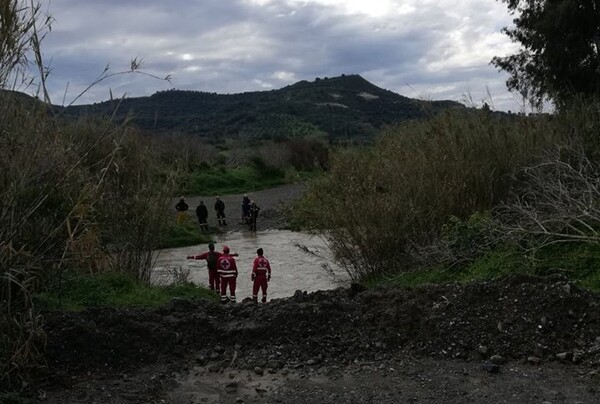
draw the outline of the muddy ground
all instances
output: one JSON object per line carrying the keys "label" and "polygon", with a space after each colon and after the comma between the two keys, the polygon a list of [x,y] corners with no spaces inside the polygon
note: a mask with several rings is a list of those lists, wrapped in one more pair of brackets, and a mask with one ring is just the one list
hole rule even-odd
{"label": "muddy ground", "polygon": [[587,403],[600,402],[600,296],[579,288],[560,277],[544,278],[514,276],[499,281],[370,290],[357,287],[308,294],[298,291],[294,297],[257,305],[247,302],[230,305],[201,301],[176,300],[166,307],[153,310],[96,309],[77,313],[46,313],[48,338],[47,357],[53,371],[39,397],[49,403],[370,403],[426,402]]}

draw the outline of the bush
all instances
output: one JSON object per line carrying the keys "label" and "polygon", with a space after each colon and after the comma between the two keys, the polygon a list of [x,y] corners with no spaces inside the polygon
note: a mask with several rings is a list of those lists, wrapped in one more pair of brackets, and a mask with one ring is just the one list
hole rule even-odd
{"label": "bush", "polygon": [[427,121],[410,123],[388,128],[378,139],[375,146],[340,151],[333,157],[329,176],[311,186],[304,208],[299,211],[311,226],[325,235],[336,257],[343,267],[347,268],[352,278],[358,280],[370,275],[408,268],[418,262],[414,254],[420,247],[429,245],[440,238],[443,226],[453,216],[463,219],[478,211],[488,211],[508,194],[511,184],[511,175],[518,169],[533,161],[547,148],[569,140],[569,135],[550,117],[531,118],[497,115],[484,111],[453,111],[449,110]]}
{"label": "bush", "polygon": [[205,288],[189,282],[180,282],[165,286],[155,286],[142,284],[129,275],[121,272],[109,272],[96,275],[82,274],[74,272],[69,272],[65,274],[61,285],[55,285],[40,293],[36,294],[35,298],[37,305],[41,308],[49,310],[57,309],[76,310],[81,310],[88,307],[157,307],[163,305],[173,298],[189,298],[216,299],[215,294]]}

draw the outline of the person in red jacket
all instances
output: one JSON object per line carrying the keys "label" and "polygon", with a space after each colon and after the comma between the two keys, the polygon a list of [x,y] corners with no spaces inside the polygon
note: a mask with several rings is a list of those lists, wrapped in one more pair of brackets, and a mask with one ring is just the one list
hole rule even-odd
{"label": "person in red jacket", "polygon": [[[235,255],[230,255],[229,247],[225,246],[223,248],[223,253],[218,260],[218,272],[220,277],[221,291],[221,303],[226,303],[229,301],[236,302],[235,289],[236,291],[236,280],[238,273],[236,263],[233,257]],[[227,286],[229,286],[230,296],[228,300],[227,293]]]}
{"label": "person in red jacket", "polygon": [[257,251],[257,256],[254,261],[253,266],[251,278],[253,282],[253,293],[252,297],[254,302],[257,303],[258,301],[258,295],[259,287],[262,291],[262,301],[264,304],[267,300],[267,291],[268,283],[271,278],[271,269],[269,261],[263,256],[263,249],[259,248]]}
{"label": "person in red jacket", "polygon": [[203,253],[195,256],[191,255],[186,257],[187,259],[202,260],[206,260],[207,264],[210,290],[219,293],[220,291],[220,281],[218,271],[218,260],[222,255],[222,253],[214,251],[215,247],[213,243],[208,244],[209,251]]}

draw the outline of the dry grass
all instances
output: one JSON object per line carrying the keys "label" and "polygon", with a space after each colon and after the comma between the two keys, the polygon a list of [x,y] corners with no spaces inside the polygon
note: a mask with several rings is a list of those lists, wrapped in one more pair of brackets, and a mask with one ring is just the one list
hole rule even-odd
{"label": "dry grass", "polygon": [[[44,337],[41,319],[32,303],[32,295],[43,287],[49,273],[61,275],[64,270],[93,273],[108,270],[126,272],[143,282],[149,282],[152,256],[151,251],[158,246],[161,232],[168,217],[168,208],[174,184],[171,177],[165,177],[159,170],[158,156],[128,124],[115,125],[109,120],[84,120],[74,123],[66,123],[54,116],[45,104],[10,91],[2,91],[0,95],[0,236],[0,388],[19,388],[25,385],[33,370],[43,368]],[[0,0],[0,87],[4,89],[18,88],[24,83],[36,83],[45,95],[45,70],[39,46],[51,19],[42,15],[36,1]],[[28,54],[34,56],[33,62],[27,59]],[[30,66],[39,74],[31,74]],[[138,68],[132,63],[132,72]],[[105,74],[100,80],[111,76]]]}
{"label": "dry grass", "polygon": [[381,136],[373,148],[353,149],[338,153],[334,158],[331,171],[327,178],[313,186],[302,211],[310,224],[325,235],[338,260],[356,280],[410,266],[417,246],[428,245],[439,237],[443,226],[451,216],[466,218],[474,212],[488,210],[504,198],[510,190],[512,173],[536,160],[546,148],[572,142],[573,138],[562,124],[570,121],[547,117],[498,116],[485,111],[448,111],[425,122],[414,122],[390,128]]}

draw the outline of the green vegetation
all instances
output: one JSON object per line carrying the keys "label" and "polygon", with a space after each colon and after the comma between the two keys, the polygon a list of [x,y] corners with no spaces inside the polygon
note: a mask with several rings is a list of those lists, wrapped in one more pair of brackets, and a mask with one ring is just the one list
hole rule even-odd
{"label": "green vegetation", "polygon": [[38,294],[34,297],[39,308],[49,310],[55,309],[80,310],[89,307],[157,307],[165,304],[174,298],[195,298],[216,300],[216,295],[206,288],[187,282],[165,286],[155,286],[140,283],[129,275],[124,273],[104,273],[96,275],[82,275],[75,273],[65,274],[62,284],[58,285],[54,284],[46,291]]}
{"label": "green vegetation", "polygon": [[540,106],[548,98],[561,108],[575,96],[600,96],[600,8],[597,1],[578,1],[568,0],[548,1],[526,0],[500,0],[506,3],[510,12],[515,16],[514,27],[503,29],[512,41],[520,43],[518,54],[493,58],[492,63],[510,74],[507,84],[508,88],[527,98],[533,105]]}
{"label": "green vegetation", "polygon": [[174,221],[167,225],[166,230],[162,236],[159,248],[172,248],[188,246],[192,245],[205,244],[213,241],[210,234],[203,233],[200,228],[197,222],[191,217],[186,216],[186,220],[180,223]]}
{"label": "green vegetation", "polygon": [[493,114],[487,110],[471,111],[448,111],[424,122],[414,122],[388,128],[371,147],[338,151],[332,158],[329,173],[311,186],[307,196],[295,209],[296,221],[327,237],[336,258],[355,281],[377,282],[377,277],[393,277],[398,283],[413,284],[418,282],[483,279],[513,272],[543,274],[551,272],[552,263],[563,262],[564,274],[583,285],[598,287],[594,248],[600,244],[600,161],[597,135],[600,131],[598,100],[578,100],[555,115],[527,117]]}
{"label": "green vegetation", "polygon": [[[461,104],[450,101],[439,101],[433,102],[410,99],[375,86],[358,75],[344,75],[339,77],[318,79],[312,82],[302,81],[278,90],[227,95],[194,91],[171,90],[159,92],[149,97],[129,98],[120,102],[116,117],[117,121],[124,120],[133,112],[132,122],[141,129],[154,132],[190,134],[216,140],[227,138],[258,139],[328,138],[328,140],[351,139],[361,141],[370,141],[379,129],[386,125],[401,121],[422,118],[448,107],[463,108]],[[92,105],[70,106],[64,113],[68,117],[95,116],[109,116],[115,111],[116,102],[108,101]]]}
{"label": "green vegetation", "polygon": [[247,166],[231,168],[209,168],[198,170],[190,173],[183,190],[182,194],[201,195],[209,196],[241,193],[268,188],[285,184],[287,181],[286,173],[280,169],[268,167],[261,159],[257,158]]}
{"label": "green vegetation", "polygon": [[380,276],[365,280],[365,284],[372,287],[377,285],[414,286],[425,283],[466,282],[474,280],[490,280],[511,274],[527,274],[541,276],[559,274],[567,278],[580,286],[600,292],[600,245],[583,245],[564,245],[541,249],[529,254],[521,250],[514,249],[510,250],[502,249],[493,250],[479,257],[472,263],[463,267],[451,268],[441,266]]}

